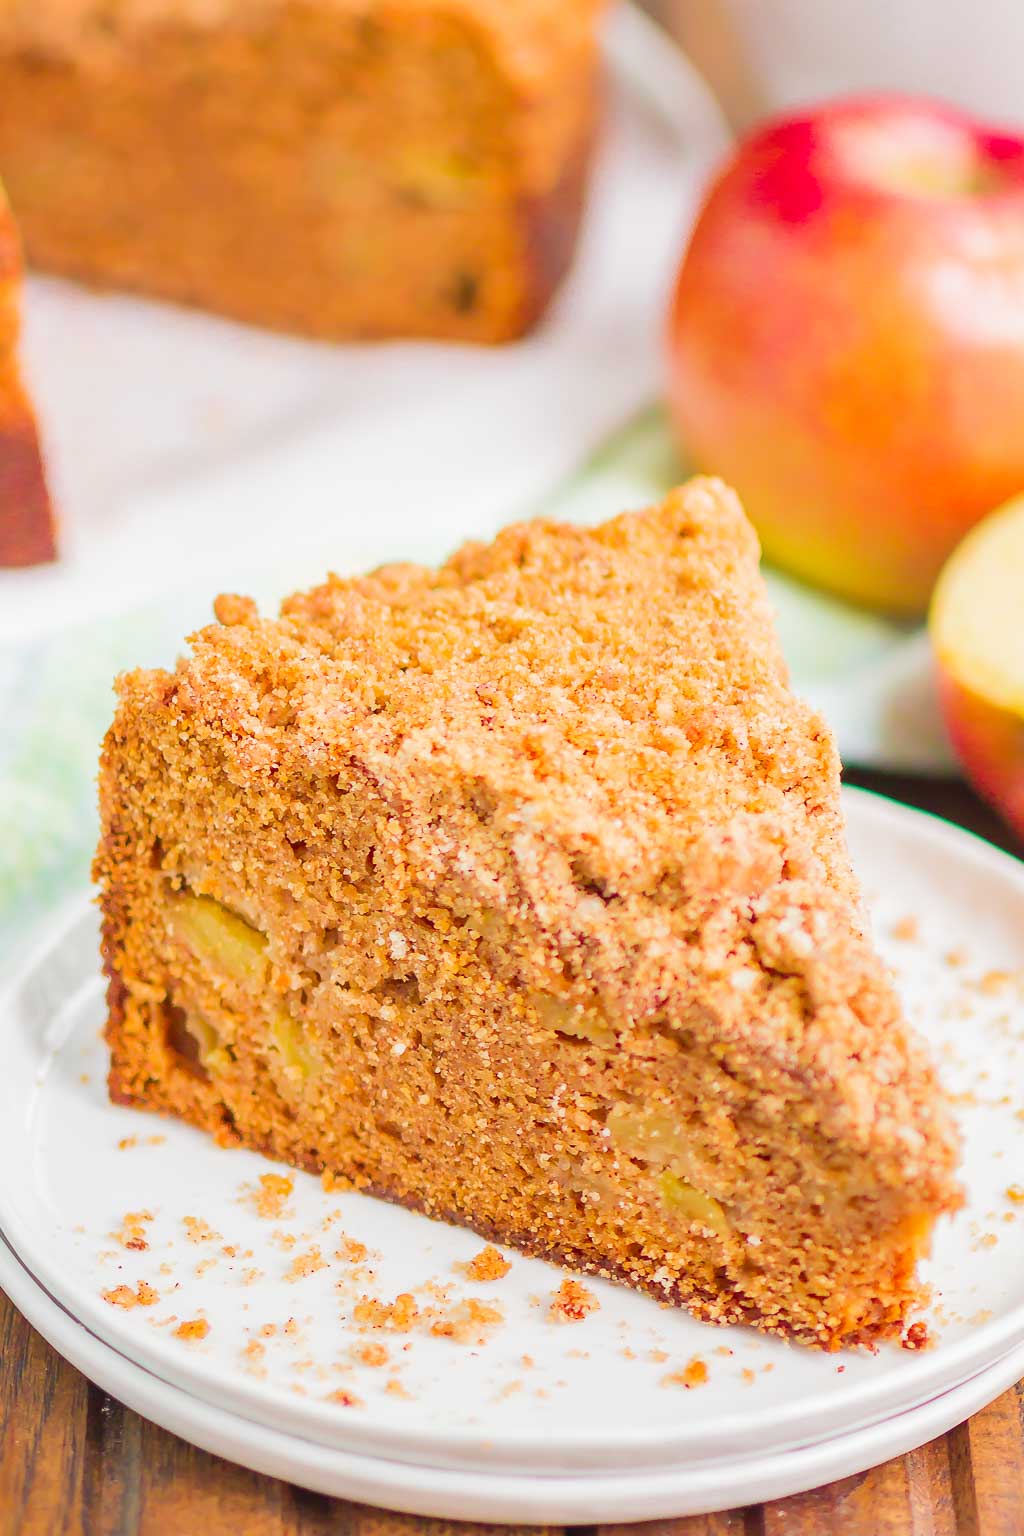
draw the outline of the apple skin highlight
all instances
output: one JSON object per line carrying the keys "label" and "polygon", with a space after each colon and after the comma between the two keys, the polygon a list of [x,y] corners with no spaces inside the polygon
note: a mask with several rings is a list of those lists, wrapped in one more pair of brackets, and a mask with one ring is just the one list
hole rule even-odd
{"label": "apple skin highlight", "polygon": [[986,130],[951,108],[886,96],[842,102],[770,125],[742,145],[711,189],[680,269],[669,324],[669,402],[676,429],[691,460],[734,484],[757,528],[769,561],[854,601],[895,613],[920,614],[945,558],[974,521],[1024,486],[1024,139]]}

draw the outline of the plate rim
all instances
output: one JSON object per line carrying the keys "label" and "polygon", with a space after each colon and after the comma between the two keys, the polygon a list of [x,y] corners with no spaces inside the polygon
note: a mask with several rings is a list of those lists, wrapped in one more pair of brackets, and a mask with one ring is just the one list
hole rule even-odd
{"label": "plate rim", "polygon": [[[103,1390],[170,1433],[265,1476],[282,1478],[333,1497],[352,1498],[414,1515],[506,1523],[578,1523],[592,1517],[595,1502],[600,1499],[603,1519],[630,1521],[681,1517],[736,1507],[736,1498],[747,1504],[783,1498],[862,1472],[952,1429],[1007,1390],[1024,1372],[1024,1342],[975,1376],[912,1410],[802,1450],[736,1459],[714,1466],[726,1494],[711,1491],[686,1501],[685,1489],[699,1467],[651,1474],[648,1469],[598,1477],[524,1475],[431,1468],[332,1449],[236,1415],[163,1381],[92,1333],[37,1282],[0,1235],[0,1286],[20,1313],[65,1360]],[[381,1469],[377,1485],[367,1487],[365,1468]],[[745,1470],[750,1486],[737,1488]],[[773,1481],[757,1487],[757,1474]],[[238,1429],[247,1437],[239,1448]]]}

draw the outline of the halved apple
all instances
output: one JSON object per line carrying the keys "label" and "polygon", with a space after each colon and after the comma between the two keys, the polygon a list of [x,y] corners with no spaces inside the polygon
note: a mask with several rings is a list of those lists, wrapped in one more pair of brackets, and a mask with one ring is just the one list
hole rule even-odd
{"label": "halved apple", "polygon": [[1024,841],[1024,498],[1020,496],[993,513],[971,531],[947,562],[934,592],[930,614],[930,631],[938,666],[942,704],[949,732],[968,779]]}

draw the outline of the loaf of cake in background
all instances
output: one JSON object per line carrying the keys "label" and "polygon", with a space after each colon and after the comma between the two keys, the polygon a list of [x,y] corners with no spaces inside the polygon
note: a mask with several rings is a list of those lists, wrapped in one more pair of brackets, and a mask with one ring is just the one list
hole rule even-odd
{"label": "loaf of cake in background", "polygon": [[603,0],[148,0],[8,0],[0,9],[0,163],[33,266],[102,284],[173,298],[260,325],[329,338],[426,337],[493,343],[522,334],[537,321],[572,258],[598,113],[600,74],[597,28]]}
{"label": "loaf of cake in background", "polygon": [[51,560],[55,554],[55,532],[35,416],[19,374],[17,351],[20,327],[22,260],[18,232],[4,190],[0,183],[0,566],[25,566]]}

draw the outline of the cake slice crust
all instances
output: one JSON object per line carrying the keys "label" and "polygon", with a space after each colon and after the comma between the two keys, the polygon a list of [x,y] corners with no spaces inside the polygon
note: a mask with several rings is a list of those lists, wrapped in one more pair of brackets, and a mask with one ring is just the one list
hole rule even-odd
{"label": "cake slice crust", "polygon": [[102,842],[97,856],[110,996],[113,1097],[179,1115],[215,1133],[564,1263],[647,1289],[714,1322],[744,1322],[829,1347],[899,1335],[920,1295],[914,1269],[937,1216],[958,1206],[956,1134],[925,1051],[909,1030],[868,936],[843,840],[835,750],[824,724],[790,693],[757,566],[757,542],[734,497],[714,481],[695,481],[655,507],[589,530],[537,522],[508,529],[490,547],[467,546],[437,571],[395,566],[286,600],[279,620],[262,620],[247,600],[226,597],[177,670],[124,677],[101,768]]}
{"label": "cake slice crust", "polygon": [[18,364],[21,293],[23,271],[19,236],[3,186],[0,182],[0,567],[18,567],[51,561],[56,555],[55,528],[34,412],[22,382]]}

